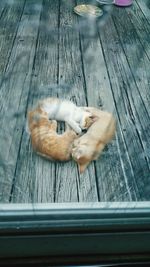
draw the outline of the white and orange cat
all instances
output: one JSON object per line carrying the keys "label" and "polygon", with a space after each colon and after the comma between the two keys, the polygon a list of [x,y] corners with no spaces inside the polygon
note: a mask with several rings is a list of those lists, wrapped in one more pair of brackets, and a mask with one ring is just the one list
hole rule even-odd
{"label": "white and orange cat", "polygon": [[72,152],[72,156],[74,160],[78,163],[80,173],[83,173],[86,168],[88,165],[92,160],[96,160],[99,156],[107,143],[109,143],[112,139],[115,133],[116,123],[115,125],[115,120],[112,115],[111,113],[105,112],[95,108],[91,107],[87,107],[86,106],[85,111],[89,111],[95,118],[95,122],[91,125],[86,134],[85,134],[74,141]]}
{"label": "white and orange cat", "polygon": [[65,99],[53,98],[48,98],[39,102],[39,106],[41,109],[42,110],[48,114],[49,119],[60,121],[65,121],[76,133],[81,134],[82,130],[87,128],[85,124],[85,122],[88,118],[91,119],[93,118],[92,114],[87,110],[84,110],[84,108],[76,106],[74,103],[70,101]]}
{"label": "white and orange cat", "polygon": [[[27,127],[29,132],[31,136],[31,140],[33,148],[38,154],[51,160],[63,161],[67,161],[71,159],[71,154],[73,142],[78,136],[76,133],[80,131],[78,129],[87,128],[93,123],[93,118],[90,117],[91,114],[88,112],[83,110],[82,112],[75,108],[71,102],[70,106],[65,106],[69,101],[65,102],[54,99],[51,98],[40,101],[37,107],[33,110],[28,113],[28,123]],[[57,120],[48,120],[53,118],[68,122],[69,117],[69,123],[76,131],[76,132],[72,129],[67,126],[67,130],[62,134],[57,133]],[[80,114],[73,114],[77,111]],[[60,103],[60,109],[58,108]]]}

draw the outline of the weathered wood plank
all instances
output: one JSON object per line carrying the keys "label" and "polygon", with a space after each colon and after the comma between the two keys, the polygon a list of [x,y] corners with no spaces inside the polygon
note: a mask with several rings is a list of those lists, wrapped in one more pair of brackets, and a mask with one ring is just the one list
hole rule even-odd
{"label": "weathered wood plank", "polygon": [[[134,180],[134,176],[133,172],[132,167],[129,160],[128,153],[124,153],[124,160],[122,157],[122,150],[126,152],[126,146],[123,137],[121,128],[117,121],[117,129],[116,140],[112,141],[112,143],[107,146],[99,160],[98,159],[95,163],[97,173],[97,177],[99,188],[100,201],[126,201],[136,200],[138,193]],[[117,119],[117,114],[111,89],[111,80],[110,82],[106,67],[105,60],[103,53],[103,49],[101,46],[98,36],[98,32],[95,32],[94,36],[88,36],[86,27],[89,28],[88,22],[92,30],[92,21],[86,22],[83,21],[85,25],[81,31],[81,43],[83,58],[83,62],[85,74],[85,78],[87,91],[87,97],[89,106],[93,105],[107,111],[114,113],[114,115]],[[93,21],[93,27],[95,30],[96,26]],[[130,179],[126,179],[129,174]],[[80,25],[83,26],[82,20]],[[103,26],[100,30],[103,30]]]}
{"label": "weathered wood plank", "polygon": [[[139,37],[139,42],[142,48],[143,52],[145,52],[149,60],[150,60],[150,24],[145,16],[139,7],[139,5],[135,2],[132,8],[128,11],[126,9],[126,15],[129,20],[130,20],[134,27],[136,31],[135,37],[137,35],[138,39]],[[140,46],[137,47],[140,48]],[[135,39],[137,39],[136,37]],[[145,63],[146,65],[146,62]]]}
{"label": "weathered wood plank", "polygon": [[[58,1],[44,0],[43,3],[38,35],[36,46],[36,50],[32,72],[32,80],[30,85],[30,89],[27,106],[27,111],[34,107],[39,99],[44,98],[50,96],[57,96],[57,87],[53,85],[57,84],[58,60],[58,51],[57,47],[58,33]],[[54,202],[55,196],[55,163],[45,159],[35,154],[32,149],[31,145],[29,141],[29,137],[24,131],[23,135],[20,152],[18,159],[15,182],[13,197],[13,201],[18,202],[25,202],[21,194],[19,195],[18,187],[21,192],[25,192],[27,202]]]}
{"label": "weathered wood plank", "polygon": [[[138,93],[141,97],[143,101],[143,105],[146,107],[148,115],[150,116],[149,106],[150,100],[149,84],[150,82],[149,64],[150,60],[150,26],[149,28],[147,22],[144,18],[141,11],[140,12],[138,8],[130,9],[128,12],[122,13],[122,9],[116,8],[114,10],[114,17],[115,24],[118,30],[119,36],[123,47],[126,53],[126,56],[132,71],[132,75],[134,75],[138,89]],[[126,16],[125,21],[122,16]],[[136,15],[135,17],[134,12]]]}
{"label": "weathered wood plank", "polygon": [[[8,5],[7,2],[2,0],[1,2],[0,0],[0,87],[3,80],[9,79],[9,75],[5,75],[5,73],[7,66],[10,54],[12,50],[12,48],[18,27],[18,23],[20,20],[24,6],[24,0],[19,2],[18,4],[15,3],[19,1],[14,1]],[[8,171],[9,173],[10,165],[10,164],[6,162],[3,162],[3,157],[0,156],[1,161],[0,164],[1,174],[3,173],[5,177],[5,172]],[[3,176],[1,176],[1,183],[2,181],[4,187],[0,186],[0,199],[4,197],[2,197],[5,193],[4,189],[9,183],[10,182],[6,179],[3,180]],[[1,95],[0,99],[0,103],[3,103],[3,98]],[[4,141],[3,137],[5,136],[1,135],[3,141]],[[1,87],[0,91],[0,93],[2,89]],[[1,151],[0,155],[3,152]]]}
{"label": "weathered wood plank", "polygon": [[[60,1],[60,26],[59,30],[60,34],[59,45],[59,84],[62,88],[66,86],[66,90],[60,91],[58,95],[61,98],[65,98],[70,99],[76,103],[77,105],[84,106],[86,105],[86,96],[83,73],[81,58],[81,55],[79,39],[79,34],[76,28],[77,22],[77,18],[73,12],[73,8],[75,5],[74,1]],[[95,179],[95,170],[90,166],[88,170],[86,170],[84,174],[80,175],[78,173],[76,164],[72,160],[72,162],[65,163],[63,170],[58,163],[57,165],[56,174],[57,172],[56,181],[56,202],[71,201],[96,201],[98,200],[96,184]]]}
{"label": "weathered wood plank", "polygon": [[[145,151],[138,134],[137,129],[138,119],[135,115],[133,109],[131,93],[134,94],[134,101],[139,100],[140,98],[137,93],[137,87],[136,83],[134,79],[126,57],[120,44],[120,40],[117,33],[111,18],[104,27],[102,32],[100,30],[100,37],[102,44],[111,84],[112,88],[113,95],[116,108],[118,114],[119,122],[123,131],[122,131],[126,145],[126,149],[127,149],[136,180],[135,182],[139,192],[139,196],[138,200],[149,200],[150,198],[147,188],[148,188],[150,184],[149,177],[150,179],[148,162],[147,162],[144,157],[141,157]],[[143,107],[144,106],[139,106],[139,112]],[[142,136],[144,136],[144,131],[142,131]],[[130,55],[132,57],[133,50]],[[126,176],[130,179],[129,175]],[[124,160],[124,154],[122,158]],[[124,24],[126,24],[125,21],[124,19]]]}
{"label": "weathered wood plank", "polygon": [[[127,92],[127,96],[130,100],[130,103],[135,121],[137,131],[144,149],[145,151],[150,144],[150,134],[147,130],[150,126],[150,114],[149,110],[150,96],[150,92],[149,88],[150,82],[150,70],[149,72],[150,61],[147,57],[147,50],[150,50],[149,42],[150,40],[150,28],[148,34],[143,30],[139,39],[134,30],[134,27],[127,18],[125,23],[122,19],[122,15],[123,15],[121,11],[116,9],[114,13],[114,19],[121,43],[126,55],[127,60],[129,64],[130,68],[132,74],[127,77],[129,85],[130,83],[131,90],[127,89],[125,84],[124,88]],[[138,26],[138,22],[134,19],[134,24],[139,33]],[[140,40],[144,40],[144,51]],[[147,156],[147,160],[150,169],[150,160]],[[135,86],[132,85],[132,80],[135,84]],[[134,87],[134,90],[131,88]],[[138,21],[140,21],[139,17]]]}
{"label": "weathered wood plank", "polygon": [[149,0],[136,0],[136,2],[139,6],[144,14],[150,23],[150,4]]}
{"label": "weathered wood plank", "polygon": [[6,1],[2,0],[1,2],[0,0],[0,20],[2,16],[6,5]]}
{"label": "weathered wood plank", "polygon": [[0,101],[1,114],[4,114],[1,117],[1,127],[0,131],[1,141],[0,148],[1,146],[0,155],[2,165],[0,171],[1,171],[0,175],[1,179],[0,183],[1,195],[1,202],[8,202],[12,188],[13,179],[15,174],[15,168],[18,156],[18,152],[20,148],[20,141],[22,137],[22,132],[24,131],[25,117],[26,104],[29,90],[33,62],[35,51],[35,45],[37,34],[39,17],[40,13],[41,5],[41,1],[31,0],[27,0],[21,20],[19,26],[17,34],[10,57],[6,72],[6,74],[10,78],[3,80],[0,92],[0,96],[1,102]]}
{"label": "weathered wood plank", "polygon": [[19,23],[24,7],[24,0],[19,1],[15,0],[13,2],[7,3],[7,1],[0,1],[0,60],[0,81],[5,78],[6,79],[7,78],[4,73],[5,73],[7,65],[8,60],[12,49],[18,28]]}
{"label": "weathered wood plank", "polygon": [[[116,201],[149,200],[150,179],[149,134],[150,121],[149,104],[150,97],[149,88],[150,77],[149,68],[149,28],[148,23],[149,19],[147,1],[135,1],[134,5],[128,9],[114,7],[113,19],[109,19],[104,26],[99,27],[99,36],[92,37],[93,31],[96,35],[96,26],[82,24],[80,31],[78,26],[81,20],[73,12],[75,1],[27,0],[2,1],[0,3],[0,77],[2,81],[0,93],[1,126],[0,133],[0,158],[1,162],[0,171],[0,202],[62,202],[90,201]],[[107,146],[99,160],[91,164],[83,175],[79,175],[75,162],[61,163],[53,163],[38,156],[33,152],[28,135],[25,130],[26,111],[34,106],[38,99],[48,96],[58,96],[70,99],[79,105],[95,106],[114,113],[117,119],[117,131],[115,140]]]}

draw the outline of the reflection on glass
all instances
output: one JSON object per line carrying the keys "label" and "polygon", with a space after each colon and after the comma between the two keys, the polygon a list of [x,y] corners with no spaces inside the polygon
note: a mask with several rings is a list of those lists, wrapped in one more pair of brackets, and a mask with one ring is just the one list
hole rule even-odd
{"label": "reflection on glass", "polygon": [[[150,201],[150,151],[149,120],[150,116],[149,107],[150,100],[149,85],[150,80],[149,65],[149,30],[147,26],[146,11],[148,7],[143,3],[135,3],[127,9],[117,7],[113,5],[100,6],[103,10],[103,16],[96,19],[82,18],[74,13],[74,1],[27,1],[24,6],[24,0],[9,0],[0,2],[0,111],[0,138],[0,203],[61,202],[87,202],[110,201]],[[93,107],[110,113],[116,120],[116,129],[114,137],[106,138],[112,120],[105,129],[102,140],[99,140],[98,145],[102,144],[102,154],[97,158],[98,154],[95,147],[92,153],[92,162],[88,162],[88,150],[90,142],[94,142],[97,129],[91,136],[88,142],[83,144],[87,157],[81,157],[83,149],[79,147],[78,156],[71,154],[75,158],[80,159],[79,165],[85,165],[89,163],[81,175],[76,161],[72,159],[66,162],[53,161],[37,154],[31,143],[31,138],[27,129],[27,120],[28,112],[36,107],[39,101],[49,97],[69,100],[79,107]],[[62,135],[66,126],[63,122],[58,121],[57,132]],[[75,114],[72,117],[80,128],[85,128]],[[66,104],[65,109],[71,114],[71,108]],[[41,136],[36,144],[43,145]],[[39,113],[34,118],[37,124],[39,120]],[[106,121],[105,119],[100,122],[100,128]],[[74,127],[74,122],[69,122],[70,127]],[[79,129],[84,130],[82,134],[86,135],[86,129]],[[60,148],[55,151],[60,153]],[[74,143],[70,144],[74,149]],[[57,106],[58,111],[61,106]]]}

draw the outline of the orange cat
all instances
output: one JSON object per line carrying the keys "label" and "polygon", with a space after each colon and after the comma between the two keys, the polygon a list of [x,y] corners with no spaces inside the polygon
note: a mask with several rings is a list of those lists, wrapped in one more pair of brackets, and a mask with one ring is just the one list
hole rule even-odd
{"label": "orange cat", "polygon": [[49,120],[47,113],[42,111],[42,110],[38,108],[33,111],[28,112],[28,125],[29,131],[31,135],[31,140],[33,148],[37,153],[51,160],[66,161],[68,161],[71,157],[72,144],[73,142],[77,137],[76,133],[72,130],[71,129],[67,129],[64,133],[59,135],[56,131],[57,127],[57,122],[54,120]]}
{"label": "orange cat", "polygon": [[110,142],[113,137],[115,133],[115,121],[113,117],[110,113],[102,111],[98,109],[90,107],[84,108],[86,110],[84,111],[88,111],[95,117],[95,121],[88,130],[87,133],[75,140],[74,143],[72,151],[72,156],[74,160],[78,163],[80,173],[84,172],[84,171],[88,165],[91,161],[97,159],[107,143]]}

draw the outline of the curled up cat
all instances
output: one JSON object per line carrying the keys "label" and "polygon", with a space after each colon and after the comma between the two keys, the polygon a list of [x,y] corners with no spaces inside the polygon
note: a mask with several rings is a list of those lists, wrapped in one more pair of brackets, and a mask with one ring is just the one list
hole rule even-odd
{"label": "curled up cat", "polygon": [[[36,108],[28,113],[28,127],[31,137],[32,144],[33,148],[38,154],[51,160],[63,161],[67,161],[73,158],[78,164],[80,173],[84,172],[89,163],[93,160],[97,159],[101,153],[107,143],[111,141],[115,133],[115,121],[112,114],[100,110],[92,107],[79,107],[75,106],[72,102],[65,100],[61,100],[57,98],[48,98],[39,102]],[[57,134],[57,121],[55,120],[66,121],[66,131],[62,134]],[[88,129],[87,133],[83,135],[77,135],[84,129]]]}
{"label": "curled up cat", "polygon": [[72,156],[74,160],[78,163],[80,173],[83,173],[86,168],[91,161],[97,159],[103,150],[106,144],[110,142],[112,139],[115,133],[115,127],[116,129],[115,120],[111,113],[105,112],[95,108],[91,107],[87,107],[86,106],[85,111],[89,111],[95,118],[95,122],[91,125],[87,132],[87,133],[75,140],[74,141],[72,152]]}
{"label": "curled up cat", "polygon": [[[57,99],[49,98],[39,102],[37,106],[34,110],[28,112],[28,123],[27,127],[29,132],[31,136],[31,140],[34,151],[38,154],[51,160],[63,161],[67,161],[71,159],[71,155],[72,147],[74,140],[78,137],[77,133],[79,133],[82,129],[87,128],[93,123],[93,119],[89,117],[92,115],[83,109],[79,111],[73,103],[68,101],[62,101]],[[66,122],[66,131],[62,134],[57,134],[57,123],[56,119],[61,120]],[[74,114],[77,110],[78,114]],[[68,127],[67,123],[70,125]],[[70,128],[71,125],[73,129]]]}
{"label": "curled up cat", "polygon": [[63,161],[67,161],[70,160],[71,156],[72,145],[73,141],[77,138],[77,134],[72,130],[69,128],[62,134],[59,135],[56,130],[57,130],[57,121],[53,120],[49,120],[48,115],[44,112],[38,108],[34,110],[29,112],[28,113],[28,126],[31,137],[32,146],[35,152],[38,154],[51,160]]}

